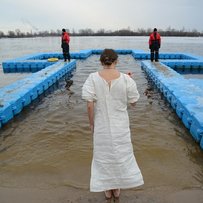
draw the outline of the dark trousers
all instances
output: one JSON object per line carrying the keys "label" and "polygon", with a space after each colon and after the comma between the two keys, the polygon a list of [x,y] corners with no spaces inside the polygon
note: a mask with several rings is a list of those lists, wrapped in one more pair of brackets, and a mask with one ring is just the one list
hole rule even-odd
{"label": "dark trousers", "polygon": [[150,58],[153,63],[154,58],[156,62],[157,60],[158,62],[159,56],[159,49],[151,49],[150,48],[151,52]]}
{"label": "dark trousers", "polygon": [[68,61],[70,61],[70,57],[69,48],[69,44],[64,44],[63,43],[62,48],[63,53],[64,61],[67,61],[68,58]]}

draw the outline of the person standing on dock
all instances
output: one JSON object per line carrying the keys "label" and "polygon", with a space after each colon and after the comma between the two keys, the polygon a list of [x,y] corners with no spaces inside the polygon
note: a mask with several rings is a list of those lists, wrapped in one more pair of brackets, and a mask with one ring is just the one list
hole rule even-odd
{"label": "person standing on dock", "polygon": [[103,69],[97,72],[91,73],[84,84],[82,90],[82,98],[87,101],[87,108],[90,127],[93,137],[93,156],[91,169],[90,192],[104,192],[106,199],[109,203],[113,197],[117,201],[120,195],[120,189],[132,188],[144,184],[143,178],[140,170],[138,166],[134,155],[129,124],[129,119],[127,109],[128,104],[135,105],[140,96],[137,89],[135,81],[127,74],[122,73],[117,70],[116,67],[118,55],[113,49],[105,49],[100,56],[100,61],[103,67]]}
{"label": "person standing on dock", "polygon": [[159,56],[159,50],[161,46],[161,37],[159,33],[157,32],[157,28],[154,28],[154,31],[150,34],[149,41],[149,48],[151,53],[150,58],[153,63],[154,59],[155,59],[156,62],[158,62]]}
{"label": "person standing on dock", "polygon": [[69,63],[70,62],[70,58],[69,47],[70,37],[68,33],[67,31],[66,33],[66,31],[63,27],[62,31],[61,42],[61,46],[63,53],[64,61],[66,62],[68,58]]}

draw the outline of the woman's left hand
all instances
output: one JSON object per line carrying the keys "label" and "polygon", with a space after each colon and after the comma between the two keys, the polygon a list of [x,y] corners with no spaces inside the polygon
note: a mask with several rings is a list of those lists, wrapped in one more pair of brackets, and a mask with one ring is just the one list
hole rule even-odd
{"label": "woman's left hand", "polygon": [[131,78],[133,74],[132,72],[131,72],[127,72],[127,76],[128,74]]}

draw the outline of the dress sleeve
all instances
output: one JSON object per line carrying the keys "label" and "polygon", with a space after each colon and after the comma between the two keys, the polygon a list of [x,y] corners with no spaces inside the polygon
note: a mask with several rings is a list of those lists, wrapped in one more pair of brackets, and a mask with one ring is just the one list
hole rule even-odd
{"label": "dress sleeve", "polygon": [[127,76],[128,77],[129,77],[127,81],[127,97],[128,103],[133,103],[137,102],[140,96],[139,92],[138,92],[136,83],[135,82],[131,77]]}
{"label": "dress sleeve", "polygon": [[83,99],[87,101],[96,101],[97,99],[95,91],[94,81],[93,80],[93,74],[90,74],[86,81],[85,82],[82,88],[82,99]]}

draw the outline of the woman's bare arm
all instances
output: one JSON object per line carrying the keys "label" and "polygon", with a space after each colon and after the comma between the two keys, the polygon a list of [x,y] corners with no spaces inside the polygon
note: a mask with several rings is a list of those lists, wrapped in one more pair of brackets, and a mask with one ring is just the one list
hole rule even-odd
{"label": "woman's bare arm", "polygon": [[88,100],[87,105],[87,109],[89,121],[90,127],[92,133],[93,135],[94,129],[94,102],[89,102]]}

